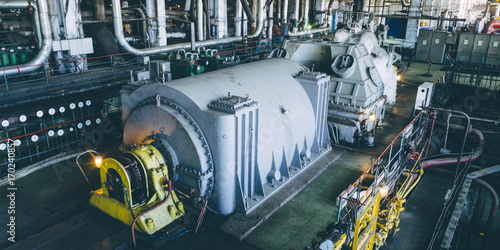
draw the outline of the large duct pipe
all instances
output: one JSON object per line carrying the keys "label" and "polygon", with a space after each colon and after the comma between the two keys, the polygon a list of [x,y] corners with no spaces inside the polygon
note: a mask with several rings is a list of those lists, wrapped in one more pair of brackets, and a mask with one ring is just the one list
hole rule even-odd
{"label": "large duct pipe", "polygon": [[[174,51],[182,49],[189,49],[192,47],[191,43],[181,43],[172,45],[139,49],[132,47],[125,39],[123,32],[123,28],[121,10],[120,0],[112,0],[113,22],[114,28],[114,32],[116,39],[118,43],[122,48],[124,50],[131,53],[144,56],[167,52]],[[230,38],[226,38],[210,40],[200,41],[196,43],[196,46],[209,46],[240,41],[244,38],[241,37],[234,37]],[[254,33],[248,36],[250,38],[258,36],[262,32],[263,22],[263,6],[262,1],[264,0],[259,0],[259,14],[258,24],[257,28]]]}
{"label": "large duct pipe", "polygon": [[[460,161],[460,164],[466,163],[470,160],[471,162],[477,159],[482,154],[484,147],[485,142],[484,141],[484,137],[480,130],[475,129],[471,129],[467,132],[470,134],[474,134],[477,138],[479,141],[479,143],[474,152],[470,155],[466,157],[462,157]],[[458,159],[455,157],[444,157],[446,158],[442,158],[427,160],[422,161],[420,165],[422,169],[424,169],[435,166],[446,165],[457,164]],[[463,128],[459,126],[453,126],[453,125],[449,127],[452,128]]]}
{"label": "large duct pipe", "polygon": [[271,1],[271,3],[268,7],[268,39],[272,39],[273,37],[273,28],[274,24],[273,15],[274,10],[273,1]]}
{"label": "large duct pipe", "polygon": [[38,8],[35,2],[32,2],[24,0],[19,0],[17,1],[11,1],[4,3],[0,4],[0,9],[21,9],[32,8],[33,12],[34,25],[37,38],[37,42],[38,48],[41,48],[42,44],[42,37],[40,21],[38,10]]}
{"label": "large duct pipe", "polygon": [[277,15],[275,15],[279,18],[282,18],[281,9],[282,11],[282,4],[281,0],[277,0],[276,3],[277,11]]}
{"label": "large duct pipe", "polygon": [[235,36],[241,36],[242,34],[242,12],[243,10],[242,5],[240,0],[236,0],[235,13],[235,21],[234,19],[235,25]]}
{"label": "large duct pipe", "polygon": [[251,23],[255,22],[255,20],[253,16],[252,12],[248,4],[247,0],[240,0],[241,3],[246,15],[247,15],[247,17],[248,21],[253,22]]}
{"label": "large duct pipe", "polygon": [[203,18],[204,20],[203,11],[203,0],[196,0],[196,6],[195,4],[196,12],[196,32],[197,40],[199,41],[203,41],[204,39],[204,33]]}
{"label": "large duct pipe", "polygon": [[310,30],[301,31],[297,32],[289,32],[289,36],[298,36],[311,34],[325,32],[330,31],[330,28],[328,27],[324,28],[321,28]]}
{"label": "large duct pipe", "polygon": [[157,14],[158,20],[157,18],[158,28],[158,45],[161,46],[166,46],[167,44],[166,22],[165,4],[165,0],[158,0],[157,3]]}
{"label": "large duct pipe", "polygon": [[296,21],[299,21],[299,16],[300,4],[300,0],[295,0],[295,4],[294,8],[295,6],[293,17]]}
{"label": "large duct pipe", "polygon": [[141,19],[143,19],[142,24],[143,34],[143,38],[146,38],[148,33],[147,30],[147,26],[146,17],[142,9],[140,8],[131,8],[131,10],[133,10],[138,13]]}
{"label": "large duct pipe", "polygon": [[306,26],[309,21],[309,16],[310,2],[309,0],[305,0],[304,9],[304,14],[303,12],[304,19],[303,19],[306,24]]}
{"label": "large duct pipe", "polygon": [[285,24],[288,22],[288,1],[290,0],[283,0],[283,4],[282,17],[282,23]]}
{"label": "large duct pipe", "polygon": [[264,25],[264,0],[257,0],[257,25],[255,30],[254,33],[250,34],[248,37],[248,38],[252,38],[256,37],[260,35],[263,29]]}
{"label": "large duct pipe", "polygon": [[[12,67],[4,67],[0,68],[0,75],[4,75],[6,76],[27,73],[34,71],[40,67],[49,57],[52,50],[52,45],[53,41],[52,37],[50,19],[48,9],[47,0],[38,0],[38,6],[39,24],[41,33],[42,43],[39,51],[35,58],[29,62],[25,64],[19,65]],[[4,8],[26,8],[32,4],[28,1],[10,1],[12,2],[3,3],[1,7]]]}

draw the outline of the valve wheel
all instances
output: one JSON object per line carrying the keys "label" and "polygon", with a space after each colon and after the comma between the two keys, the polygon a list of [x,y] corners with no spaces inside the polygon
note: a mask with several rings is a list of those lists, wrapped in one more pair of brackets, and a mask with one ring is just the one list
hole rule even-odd
{"label": "valve wheel", "polygon": [[417,160],[419,158],[420,154],[418,152],[414,152],[410,154],[409,159],[412,160]]}

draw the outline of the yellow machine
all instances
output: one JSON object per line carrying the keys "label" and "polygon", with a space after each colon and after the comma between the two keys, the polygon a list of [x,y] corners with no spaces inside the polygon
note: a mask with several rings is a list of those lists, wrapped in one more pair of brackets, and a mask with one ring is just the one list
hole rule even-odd
{"label": "yellow machine", "polygon": [[124,152],[118,159],[108,158],[103,160],[100,169],[100,176],[102,188],[91,192],[90,205],[102,211],[112,217],[130,226],[135,222],[135,229],[148,234],[152,234],[179,218],[184,214],[184,207],[177,197],[168,179],[168,169],[162,154],[154,147],[150,145],[146,145]]}

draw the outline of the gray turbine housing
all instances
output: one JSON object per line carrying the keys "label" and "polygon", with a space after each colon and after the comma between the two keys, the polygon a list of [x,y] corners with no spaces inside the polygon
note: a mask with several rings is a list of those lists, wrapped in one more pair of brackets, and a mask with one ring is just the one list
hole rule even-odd
{"label": "gray turbine housing", "polygon": [[309,71],[299,63],[286,59],[269,59],[169,82],[165,84],[156,83],[141,86],[129,85],[122,91],[122,108],[124,128],[123,142],[125,146],[132,146],[144,143],[152,143],[160,149],[169,160],[171,169],[177,181],[195,189],[209,200],[209,206],[213,211],[225,215],[231,214],[236,210],[248,213],[286,182],[329,150],[327,127],[327,111],[330,75]]}
{"label": "gray turbine housing", "polygon": [[377,43],[376,37],[371,32],[362,32],[358,34],[352,34],[344,30],[338,30],[333,41],[293,40],[285,40],[281,48],[274,50],[270,57],[281,57],[296,61],[312,69],[324,72],[331,76],[331,86],[329,102],[329,121],[333,138],[335,143],[343,142],[353,144],[360,138],[366,141],[368,145],[373,145],[373,141],[375,129],[384,119],[386,102],[395,103],[397,79],[396,81],[396,73],[392,64],[392,54],[388,55]]}

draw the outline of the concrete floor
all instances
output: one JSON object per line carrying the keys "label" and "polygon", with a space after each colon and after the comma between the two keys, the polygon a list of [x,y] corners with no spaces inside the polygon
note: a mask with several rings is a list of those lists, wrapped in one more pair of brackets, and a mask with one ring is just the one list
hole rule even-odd
{"label": "concrete floor", "polygon": [[[426,72],[427,64],[412,63],[410,69],[402,79],[410,84],[401,84],[398,88],[398,97],[397,104],[387,108],[385,121],[386,125],[377,131],[376,146],[372,148],[361,147],[354,151],[348,151],[334,164],[328,168],[290,201],[284,205],[244,239],[240,241],[223,233],[221,227],[228,218],[221,217],[208,213],[200,231],[195,235],[186,235],[168,243],[168,249],[302,249],[310,244],[318,231],[324,230],[329,223],[336,221],[336,213],[335,198],[360,175],[410,121],[413,110],[416,87],[424,81],[435,81],[443,72],[436,69],[434,78],[421,78],[421,74]],[[72,160],[55,164],[17,181],[16,212],[16,243],[12,244],[4,237],[0,238],[0,248],[17,249],[39,248],[44,249],[123,249],[130,248],[131,237],[129,228],[89,207],[88,202],[90,189]],[[412,221],[423,219],[433,219],[417,208],[413,208],[409,201],[408,206],[409,213],[403,213],[402,219]],[[405,247],[400,244],[408,239],[406,235],[415,235],[414,231],[404,234],[405,222],[402,222],[400,234],[404,240],[393,239],[390,249],[412,249],[411,244]],[[429,225],[412,230],[421,230],[418,238],[423,242],[415,245],[421,247],[432,232]],[[88,172],[94,189],[99,185],[95,169],[88,165],[83,168]],[[4,230],[8,220],[7,213],[0,213],[0,226]],[[426,196],[421,196],[414,193],[415,204],[420,204],[422,199],[427,200]],[[6,197],[7,189],[2,186],[0,193],[1,197]],[[151,245],[143,244],[139,241],[140,248],[151,248]],[[347,150],[343,148],[335,148],[338,154]],[[425,177],[423,183],[428,180],[432,184],[435,180]]]}

